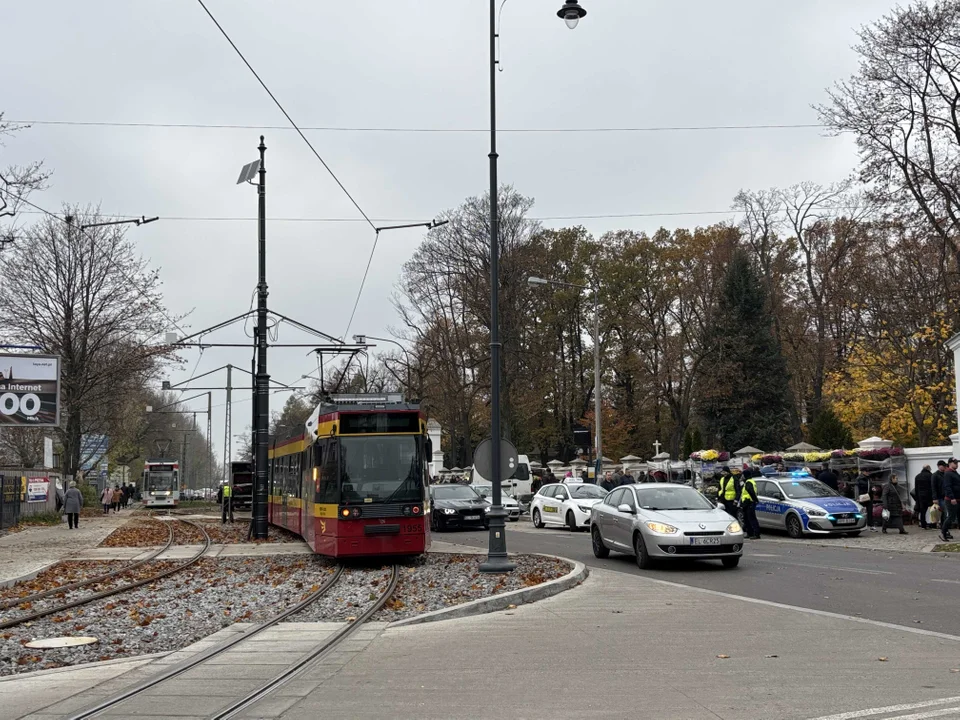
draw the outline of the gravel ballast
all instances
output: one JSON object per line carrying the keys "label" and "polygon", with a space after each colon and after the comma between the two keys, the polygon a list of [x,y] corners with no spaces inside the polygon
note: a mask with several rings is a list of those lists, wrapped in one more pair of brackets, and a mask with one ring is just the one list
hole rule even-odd
{"label": "gravel ballast", "polygon": [[[188,569],[156,583],[0,632],[0,676],[62,666],[180,649],[235,622],[260,623],[301,601],[328,580],[337,567],[333,561],[314,556],[278,556],[262,558],[231,558],[205,559]],[[508,575],[485,575],[477,571],[481,558],[473,555],[431,554],[401,563],[401,575],[396,594],[373,619],[390,622],[496,594],[532,586],[567,574],[573,567],[562,560],[537,556],[514,556],[518,568]],[[390,566],[347,564],[338,583],[312,606],[288,619],[294,622],[349,621],[357,617],[377,599],[389,582]],[[7,589],[6,597],[44,589],[53,578],[61,583],[105,572],[112,563],[61,563],[24,586]],[[67,635],[98,637],[97,644],[71,648],[40,650],[23,647],[30,640]],[[140,568],[145,573],[169,564],[151,562]],[[0,613],[2,620],[24,613],[15,608]],[[79,596],[90,590],[79,590],[69,594]]]}

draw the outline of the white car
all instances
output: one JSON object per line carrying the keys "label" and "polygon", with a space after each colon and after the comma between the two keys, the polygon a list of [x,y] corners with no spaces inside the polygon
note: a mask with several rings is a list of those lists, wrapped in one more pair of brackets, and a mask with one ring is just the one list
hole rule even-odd
{"label": "white car", "polygon": [[534,527],[541,528],[547,525],[566,525],[572,532],[589,526],[592,508],[607,495],[607,491],[597,485],[586,483],[557,483],[543,486],[533,498],[531,505],[531,517]]}
{"label": "white car", "polygon": [[[501,503],[504,509],[507,512],[509,521],[518,521],[521,514],[521,508],[517,500],[508,493],[502,490],[501,493]],[[490,505],[492,505],[492,485],[479,484],[475,483],[470,486]]]}

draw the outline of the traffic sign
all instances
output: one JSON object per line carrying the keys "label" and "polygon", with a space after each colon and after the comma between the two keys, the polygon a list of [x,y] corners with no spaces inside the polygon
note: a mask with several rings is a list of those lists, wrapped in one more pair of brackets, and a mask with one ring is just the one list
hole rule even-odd
{"label": "traffic sign", "polygon": [[[493,475],[492,468],[492,440],[488,437],[478,445],[474,453],[474,466],[476,471],[481,477],[492,480]],[[500,440],[500,454],[501,480],[505,481],[513,475],[517,467],[518,459],[518,452],[515,446],[504,438]]]}

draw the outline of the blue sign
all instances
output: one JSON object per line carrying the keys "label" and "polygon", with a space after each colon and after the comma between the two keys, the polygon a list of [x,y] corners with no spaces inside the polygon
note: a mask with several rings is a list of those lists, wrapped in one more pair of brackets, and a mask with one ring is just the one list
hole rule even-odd
{"label": "blue sign", "polygon": [[95,468],[106,454],[109,447],[109,440],[107,435],[99,435],[87,434],[81,436],[81,442],[80,455],[81,461],[80,470],[86,472]]}

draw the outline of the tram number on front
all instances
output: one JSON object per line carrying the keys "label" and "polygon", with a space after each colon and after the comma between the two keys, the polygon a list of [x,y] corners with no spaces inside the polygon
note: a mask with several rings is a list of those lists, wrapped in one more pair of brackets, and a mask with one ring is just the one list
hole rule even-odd
{"label": "tram number on front", "polygon": [[423,533],[423,526],[422,522],[413,522],[404,524],[403,529],[405,533]]}

